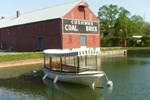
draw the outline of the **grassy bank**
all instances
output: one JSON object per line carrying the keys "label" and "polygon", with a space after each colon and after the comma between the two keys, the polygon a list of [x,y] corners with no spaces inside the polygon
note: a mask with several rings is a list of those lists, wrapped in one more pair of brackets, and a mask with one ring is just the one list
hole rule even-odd
{"label": "grassy bank", "polygon": [[17,61],[22,60],[35,59],[42,58],[43,56],[41,52],[35,52],[37,53],[33,52],[29,52],[31,53],[26,53],[14,54],[10,54],[12,55],[8,54],[2,55],[0,57],[0,62],[5,62],[8,61],[6,62],[11,61]]}
{"label": "grassy bank", "polygon": [[101,47],[101,51],[105,51],[118,50],[150,50],[150,47]]}
{"label": "grassy bank", "polygon": [[[43,57],[42,52],[30,52],[26,53],[20,53],[14,54],[16,53],[9,55],[11,54],[7,54],[7,53],[4,55],[0,55],[0,62],[4,62],[15,61],[23,60],[34,59],[38,59]],[[150,47],[101,47],[101,51],[105,51],[118,50],[150,50]]]}
{"label": "grassy bank", "polygon": [[37,72],[41,71],[41,65],[39,64],[33,64],[32,66],[30,65],[26,65],[18,66],[10,67],[0,68],[0,79],[6,79],[10,78],[17,77],[24,75],[27,75],[25,74],[29,75],[34,74],[33,71],[37,71]]}

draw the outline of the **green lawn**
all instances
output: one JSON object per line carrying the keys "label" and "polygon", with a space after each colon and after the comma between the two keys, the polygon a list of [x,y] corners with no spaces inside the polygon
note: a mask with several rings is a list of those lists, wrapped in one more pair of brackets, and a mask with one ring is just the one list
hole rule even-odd
{"label": "green lawn", "polygon": [[[42,58],[43,57],[42,52],[30,52],[26,53],[13,54],[9,55],[11,54],[0,55],[0,62],[13,61],[23,60],[34,59]],[[101,51],[105,51],[116,50],[125,50],[123,49],[130,50],[148,50],[149,49],[150,51],[150,47],[101,47]]]}
{"label": "green lawn", "polygon": [[0,58],[0,62],[13,61],[23,60],[32,59],[36,59],[44,57],[43,56],[41,52],[30,52],[28,53],[13,54],[10,55],[10,54],[1,55]]}
{"label": "green lawn", "polygon": [[116,50],[150,50],[150,47],[101,47],[101,51],[105,51]]}

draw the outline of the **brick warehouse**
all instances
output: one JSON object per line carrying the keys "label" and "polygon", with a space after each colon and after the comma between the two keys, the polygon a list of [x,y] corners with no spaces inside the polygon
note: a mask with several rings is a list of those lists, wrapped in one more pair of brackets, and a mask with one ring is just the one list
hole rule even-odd
{"label": "brick warehouse", "polygon": [[1,49],[7,49],[15,51],[30,51],[48,49],[69,49],[90,48],[99,49],[100,47],[99,25],[99,20],[93,13],[89,8],[87,3],[82,1],[75,1],[77,2],[73,2],[57,6],[42,9],[35,11],[21,14],[18,10],[15,17],[7,18],[1,17],[0,22],[0,44]]}

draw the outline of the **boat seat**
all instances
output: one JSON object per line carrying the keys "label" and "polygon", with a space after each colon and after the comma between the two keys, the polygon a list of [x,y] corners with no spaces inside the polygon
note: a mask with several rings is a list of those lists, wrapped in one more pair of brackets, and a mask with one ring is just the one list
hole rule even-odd
{"label": "boat seat", "polygon": [[62,64],[62,71],[70,73],[71,72],[72,73],[76,73],[76,67],[74,66]]}

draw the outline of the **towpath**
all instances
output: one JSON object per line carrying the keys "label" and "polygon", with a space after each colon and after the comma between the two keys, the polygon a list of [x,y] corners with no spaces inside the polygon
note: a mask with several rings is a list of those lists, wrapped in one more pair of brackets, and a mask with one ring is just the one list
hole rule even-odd
{"label": "towpath", "polygon": [[2,62],[0,64],[0,68],[7,67],[11,67],[24,65],[37,64],[39,64],[43,62],[43,59],[30,59],[28,60],[22,60],[16,61]]}

